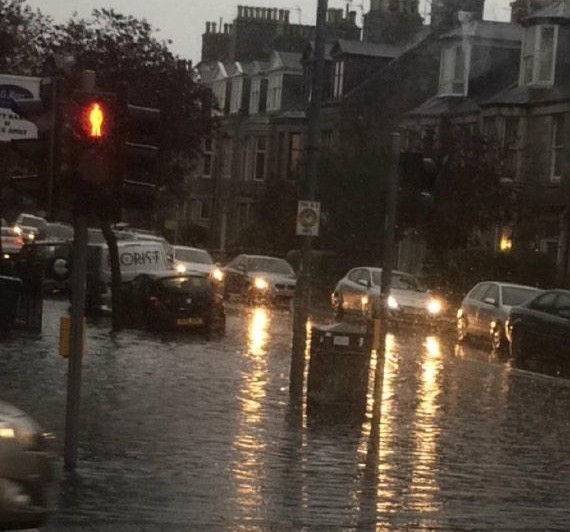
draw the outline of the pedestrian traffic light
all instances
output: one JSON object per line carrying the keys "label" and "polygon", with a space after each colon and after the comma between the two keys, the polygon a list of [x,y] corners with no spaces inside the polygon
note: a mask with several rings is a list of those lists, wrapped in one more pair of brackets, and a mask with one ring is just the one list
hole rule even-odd
{"label": "pedestrian traffic light", "polygon": [[99,196],[103,195],[115,198],[122,181],[122,119],[122,113],[114,93],[94,92],[78,92],[74,94],[68,119],[71,121],[71,137],[67,155],[73,162],[72,166],[80,187],[88,187],[90,193]]}
{"label": "pedestrian traffic light", "polygon": [[415,189],[419,192],[421,198],[428,200],[432,200],[434,191],[437,186],[438,179],[440,172],[440,168],[437,162],[432,158],[426,158],[422,152],[402,152],[400,155],[400,166],[401,185]]}

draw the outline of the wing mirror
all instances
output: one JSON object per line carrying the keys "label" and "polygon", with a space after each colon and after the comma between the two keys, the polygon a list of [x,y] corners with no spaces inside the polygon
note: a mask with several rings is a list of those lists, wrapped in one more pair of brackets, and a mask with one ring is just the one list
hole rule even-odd
{"label": "wing mirror", "polygon": [[370,286],[370,282],[366,280],[362,279],[361,279],[357,281],[357,283],[364,287],[369,288]]}
{"label": "wing mirror", "polygon": [[496,299],[489,297],[484,299],[484,303],[486,303],[490,305],[497,306],[497,302]]}

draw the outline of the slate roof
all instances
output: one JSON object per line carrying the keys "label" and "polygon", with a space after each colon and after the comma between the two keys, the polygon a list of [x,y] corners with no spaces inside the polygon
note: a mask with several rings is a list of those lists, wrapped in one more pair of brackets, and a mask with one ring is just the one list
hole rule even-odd
{"label": "slate roof", "polygon": [[334,54],[344,54],[386,58],[394,58],[400,55],[405,50],[405,46],[398,45],[380,44],[358,41],[339,39],[333,47],[332,52]]}
{"label": "slate roof", "polygon": [[527,86],[518,86],[518,84],[512,86],[492,97],[482,102],[482,105],[489,106],[496,106],[500,105],[509,106],[526,106],[536,104],[544,104],[570,100],[570,86],[566,83],[547,88],[542,88]]}
{"label": "slate roof", "polygon": [[285,68],[290,69],[302,71],[302,67],[301,62],[302,54],[298,53],[278,51],[275,51],[276,54],[278,54]]}
{"label": "slate roof", "polygon": [[528,25],[543,19],[556,19],[559,21],[565,21],[570,22],[570,0],[559,0],[538,10],[533,13],[524,19],[524,24]]}
{"label": "slate roof", "polygon": [[509,41],[515,43],[521,42],[522,37],[522,30],[520,26],[511,23],[492,21],[485,21],[477,20],[470,23],[465,23],[442,35],[441,39],[458,38],[462,38],[466,36],[474,38],[478,38],[486,40]]}

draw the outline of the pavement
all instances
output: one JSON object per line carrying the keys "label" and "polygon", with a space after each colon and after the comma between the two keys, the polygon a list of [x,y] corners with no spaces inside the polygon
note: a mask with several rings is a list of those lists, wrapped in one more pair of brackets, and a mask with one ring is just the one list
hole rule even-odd
{"label": "pavement", "polygon": [[[236,304],[229,311],[227,336],[210,342],[198,335],[156,335],[135,330],[111,336],[108,321],[90,322],[87,353],[83,366],[81,442],[77,472],[63,473],[62,462],[67,364],[57,356],[58,322],[67,305],[64,301],[47,301],[45,306],[44,327],[41,336],[14,335],[2,344],[0,359],[0,397],[24,409],[55,435],[54,449],[57,475],[53,497],[53,514],[44,531],[165,531],[368,530],[372,531],[437,530],[568,530],[570,526],[570,381],[515,369],[483,348],[456,347],[450,337],[419,328],[401,328],[388,335],[386,360],[373,357],[362,407],[334,404],[315,410],[290,406],[288,390],[292,320],[287,310],[247,309]],[[361,357],[343,369],[349,387]]]}

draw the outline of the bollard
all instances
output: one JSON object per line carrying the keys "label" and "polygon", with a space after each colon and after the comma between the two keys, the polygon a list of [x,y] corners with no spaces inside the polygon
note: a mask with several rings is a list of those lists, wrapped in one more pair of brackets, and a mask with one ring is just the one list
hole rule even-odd
{"label": "bollard", "polygon": [[[67,316],[62,316],[60,319],[59,353],[62,358],[68,358],[70,354],[71,336],[71,319]],[[82,332],[81,357],[83,357],[85,353],[86,339],[86,319],[83,317],[82,326]]]}
{"label": "bollard", "polygon": [[7,330],[11,329],[15,324],[18,313],[23,284],[21,279],[14,277],[0,276],[0,329]]}

